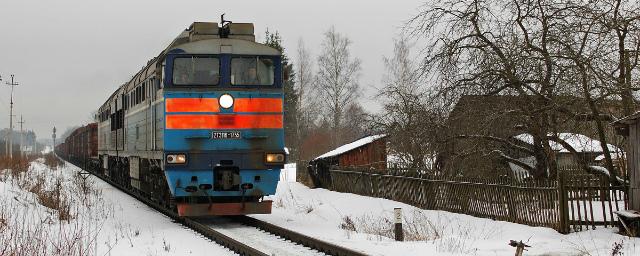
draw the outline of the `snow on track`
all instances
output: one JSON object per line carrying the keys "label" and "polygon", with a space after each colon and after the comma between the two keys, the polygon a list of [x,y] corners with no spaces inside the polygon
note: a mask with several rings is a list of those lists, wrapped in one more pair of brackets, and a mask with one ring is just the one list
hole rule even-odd
{"label": "snow on track", "polygon": [[254,227],[249,226],[234,221],[228,218],[221,217],[198,218],[196,219],[199,223],[204,224],[213,229],[236,240],[240,241],[262,252],[272,255],[285,256],[289,255],[293,256],[302,255],[327,255],[325,254],[304,246],[292,242]]}

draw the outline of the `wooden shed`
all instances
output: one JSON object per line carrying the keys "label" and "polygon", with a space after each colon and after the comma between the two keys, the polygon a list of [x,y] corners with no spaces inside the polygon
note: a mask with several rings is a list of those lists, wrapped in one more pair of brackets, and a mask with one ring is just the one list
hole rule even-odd
{"label": "wooden shed", "polygon": [[627,137],[627,147],[626,151],[627,155],[627,170],[629,177],[629,205],[628,209],[631,210],[640,211],[640,112],[635,113],[617,121],[614,124],[617,133],[626,137]]}
{"label": "wooden shed", "polygon": [[317,157],[314,161],[323,161],[331,165],[336,165],[342,167],[369,167],[377,169],[382,169],[386,168],[387,157],[386,142],[386,135],[371,135],[341,146],[321,155]]}

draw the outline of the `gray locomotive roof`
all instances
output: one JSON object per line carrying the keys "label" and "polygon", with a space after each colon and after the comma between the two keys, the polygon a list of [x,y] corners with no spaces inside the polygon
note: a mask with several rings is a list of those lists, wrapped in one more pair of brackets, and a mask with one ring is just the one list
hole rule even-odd
{"label": "gray locomotive roof", "polygon": [[[181,32],[172,43],[157,56],[152,59],[127,82],[122,85],[112,93],[108,99],[103,103],[99,109],[105,108],[117,94],[128,87],[132,87],[138,84],[143,79],[152,74],[159,61],[163,61],[166,54],[170,51],[176,49],[181,49],[187,54],[218,54],[222,53],[256,55],[262,55],[281,56],[280,51],[260,43],[255,42],[253,32],[253,25],[248,23],[238,23],[236,27],[232,27],[232,34],[235,30],[239,33],[229,35],[229,38],[220,38],[217,32],[218,23],[212,23],[194,22],[189,28]],[[202,32],[197,30],[202,28]]]}
{"label": "gray locomotive roof", "polygon": [[[218,54],[222,53],[241,54],[264,55],[269,55],[278,56],[282,54],[279,51],[266,45],[241,39],[218,38],[216,39],[209,39],[197,41],[176,45],[168,50],[179,49],[183,50],[189,54]],[[226,48],[232,51],[230,52],[224,52],[224,47],[231,46],[231,48]]]}

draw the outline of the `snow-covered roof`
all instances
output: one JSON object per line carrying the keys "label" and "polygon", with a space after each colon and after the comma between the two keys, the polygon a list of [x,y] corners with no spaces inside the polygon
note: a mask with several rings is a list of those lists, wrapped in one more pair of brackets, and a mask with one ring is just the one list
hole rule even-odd
{"label": "snow-covered roof", "polygon": [[[559,133],[558,137],[566,142],[574,148],[578,152],[604,152],[600,141],[592,139],[586,136],[581,134],[571,133]],[[533,136],[527,133],[526,133],[514,136],[514,138],[521,141],[529,144],[533,144]],[[563,152],[570,152],[566,149],[559,143],[553,141],[549,141],[551,148],[556,151]],[[614,152],[622,152],[619,148],[611,144],[607,144],[609,151]]]}
{"label": "snow-covered roof", "polygon": [[[626,154],[623,152],[616,154],[619,152],[612,152],[611,156],[612,160],[616,160],[620,158],[622,156],[624,158],[626,158]],[[595,158],[596,161],[600,161],[605,159],[605,155],[603,154],[599,155]]]}
{"label": "snow-covered roof", "polygon": [[374,135],[362,138],[353,142],[346,144],[332,150],[321,155],[314,159],[314,160],[335,156],[344,153],[357,148],[373,142],[377,140],[386,136],[385,134],[381,134],[377,135]]}

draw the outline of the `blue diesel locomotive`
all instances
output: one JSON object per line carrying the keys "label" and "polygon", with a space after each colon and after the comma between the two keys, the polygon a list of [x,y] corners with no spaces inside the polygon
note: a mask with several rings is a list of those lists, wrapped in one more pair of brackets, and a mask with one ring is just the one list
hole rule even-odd
{"label": "blue diesel locomotive", "polygon": [[119,87],[99,109],[96,118],[98,133],[98,145],[96,167],[100,173],[112,181],[176,210],[180,216],[239,215],[271,212],[271,202],[263,197],[274,194],[285,159],[283,120],[283,71],[280,51],[255,41],[253,23],[230,23],[223,19],[221,23],[196,22],[183,32],[160,54],[151,60],[128,82]]}

